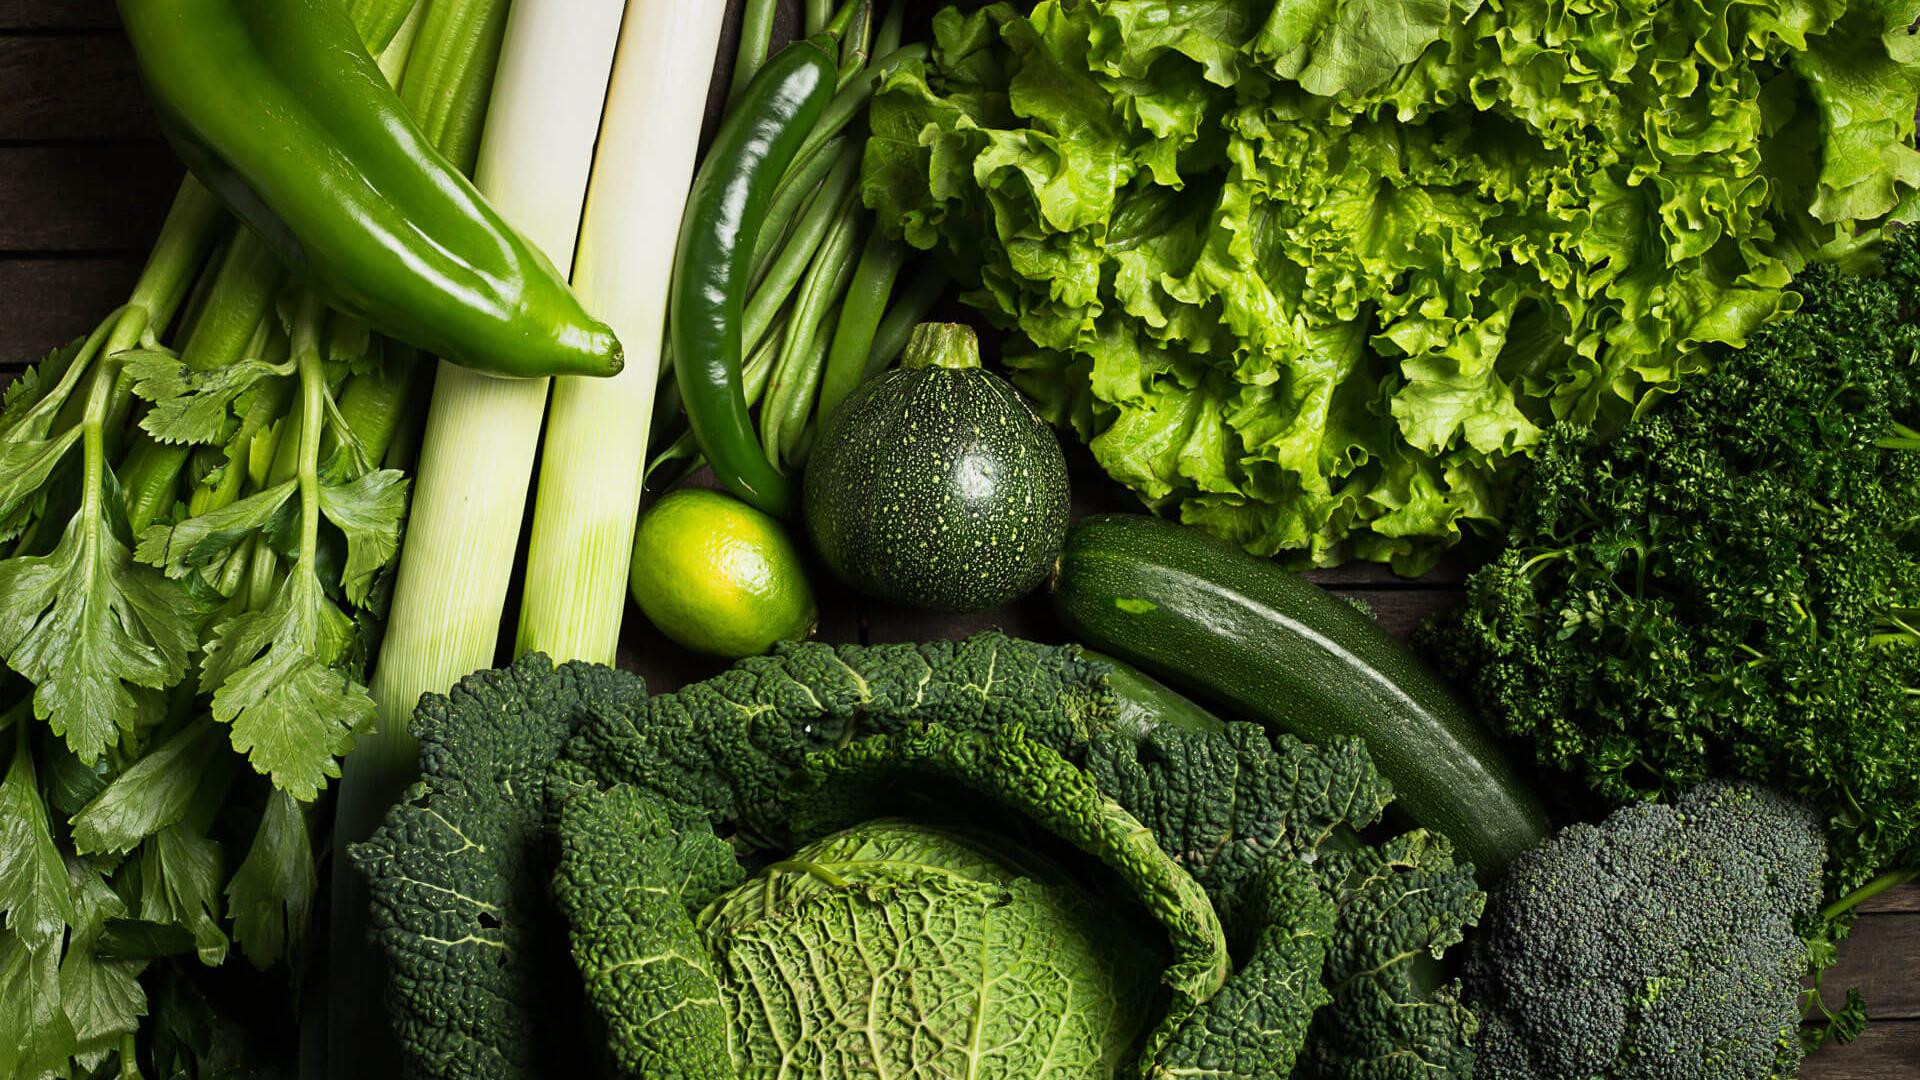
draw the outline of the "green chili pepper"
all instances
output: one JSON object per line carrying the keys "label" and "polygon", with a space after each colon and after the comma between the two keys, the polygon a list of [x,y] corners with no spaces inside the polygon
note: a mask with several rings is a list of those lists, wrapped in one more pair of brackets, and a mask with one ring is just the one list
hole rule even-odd
{"label": "green chili pepper", "polygon": [[682,223],[669,323],[677,376],[691,428],[716,476],[739,497],[778,517],[791,513],[794,503],[793,484],[775,468],[761,448],[746,401],[742,379],[743,318],[755,246],[779,182],[835,92],[838,52],[830,38],[797,42],[769,61],[747,88],[719,132],[695,180]]}
{"label": "green chili pepper", "polygon": [[607,326],[588,315],[550,262],[505,223],[457,168],[431,145],[366,50],[338,0],[120,0],[121,15],[166,134],[196,174],[334,303],[387,334],[476,369],[504,375],[611,375],[623,365],[621,346]]}

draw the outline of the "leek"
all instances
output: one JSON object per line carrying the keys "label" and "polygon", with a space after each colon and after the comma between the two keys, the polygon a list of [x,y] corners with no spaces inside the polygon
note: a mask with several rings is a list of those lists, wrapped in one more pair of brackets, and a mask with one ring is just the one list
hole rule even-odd
{"label": "leek", "polygon": [[[578,46],[596,41],[588,11],[619,13],[619,0],[521,0],[510,8],[506,0],[442,0],[427,5],[396,32],[396,44],[412,43],[399,90],[430,139],[455,163],[486,162],[478,184],[516,225],[549,251],[563,256],[572,244],[573,223],[562,208],[554,215],[566,225],[559,236],[545,218],[544,198],[564,204],[557,191],[541,188],[551,169],[532,181],[514,175],[514,168],[548,166],[545,137],[584,126],[588,133],[574,157],[583,160],[590,154],[594,117],[572,125],[553,114],[548,88],[569,82],[583,62]],[[364,990],[385,980],[379,957],[368,942],[365,884],[346,867],[345,846],[369,834],[410,774],[413,748],[402,719],[413,707],[405,685],[439,677],[406,658],[433,654],[441,643],[430,634],[437,611],[416,597],[435,592],[428,563],[449,557],[445,548],[432,556],[449,512],[461,513],[458,491],[445,491],[445,439],[438,454],[425,453],[392,608],[393,618],[371,688],[380,729],[361,738],[343,768],[334,829],[333,930],[329,944],[331,988],[326,1032],[328,1069],[335,1076],[383,1075],[397,1064],[379,999]],[[391,382],[378,387],[349,387],[344,397],[348,409],[365,392],[372,422],[386,432],[362,442],[370,451],[392,433],[410,380],[403,372],[387,372]],[[490,419],[482,429],[464,425],[468,454],[512,435]],[[463,370],[437,384],[434,411],[441,412],[440,396],[455,399]],[[531,383],[518,385],[531,396],[534,432],[543,395]],[[583,106],[595,115],[608,63],[603,63],[593,95]],[[459,673],[491,663],[491,645],[480,660],[431,688],[444,690]],[[508,560],[525,482],[512,496],[516,523],[507,530]],[[450,591],[459,595],[469,585],[464,579]],[[424,566],[430,573],[424,585],[417,581]],[[477,122],[488,116],[484,137]],[[397,711],[389,702],[407,698]]]}
{"label": "leek", "polygon": [[609,663],[615,658],[664,334],[665,315],[682,209],[691,186],[706,96],[688,89],[710,85],[726,5],[675,0],[630,0],[622,30],[588,198],[574,281],[588,308],[610,323],[627,346],[627,367],[609,380],[565,378],[556,381],[544,448],[522,604],[518,652],[544,651],[557,661],[577,659]]}
{"label": "leek", "polygon": [[[373,685],[390,748],[405,766],[411,755],[403,724],[422,693],[447,691],[461,676],[493,664],[550,381],[497,379],[442,361],[438,370],[419,456],[406,550],[402,552],[392,606]],[[564,269],[574,250],[625,0],[523,0],[513,7],[476,171],[476,184],[511,223]]]}

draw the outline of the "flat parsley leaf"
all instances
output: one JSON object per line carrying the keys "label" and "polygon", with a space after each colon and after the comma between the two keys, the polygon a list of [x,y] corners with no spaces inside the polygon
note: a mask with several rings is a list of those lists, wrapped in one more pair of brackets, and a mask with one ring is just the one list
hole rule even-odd
{"label": "flat parsley leaf", "polygon": [[80,854],[128,852],[157,831],[184,819],[200,786],[199,780],[208,773],[223,750],[217,729],[201,721],[184,729],[144,755],[123,772],[71,819],[73,843]]}
{"label": "flat parsley leaf", "polygon": [[120,1048],[124,1037],[135,1033],[146,1010],[146,995],[138,980],[144,961],[108,958],[98,954],[97,946],[108,922],[126,915],[126,905],[94,868],[80,860],[69,859],[67,863],[77,916],[74,933],[59,967],[61,1006],[73,1030],[75,1042],[74,1056],[94,1068],[110,1053]]}
{"label": "flat parsley leaf", "polygon": [[299,804],[283,790],[271,793],[249,854],[226,888],[235,938],[250,962],[263,971],[290,954],[290,948],[305,936],[317,884],[308,827]]}
{"label": "flat parsley leaf", "polygon": [[59,951],[54,948],[31,949],[13,932],[0,931],[0,1001],[9,1005],[0,1011],[0,1074],[8,1077],[59,1075],[66,1071],[76,1047],[75,1034],[60,1003]]}
{"label": "flat parsley leaf", "polygon": [[4,781],[0,783],[0,910],[5,912],[7,929],[33,950],[57,949],[67,926],[74,920],[74,909],[67,890],[67,872],[49,829],[48,816],[40,796],[36,771],[27,740],[21,737]]}
{"label": "flat parsley leaf", "polygon": [[220,884],[223,874],[223,856],[218,842],[178,824],[165,828],[144,842],[140,858],[140,917],[155,922],[180,925],[192,933],[201,962],[214,967],[223,961],[230,943],[220,927]]}

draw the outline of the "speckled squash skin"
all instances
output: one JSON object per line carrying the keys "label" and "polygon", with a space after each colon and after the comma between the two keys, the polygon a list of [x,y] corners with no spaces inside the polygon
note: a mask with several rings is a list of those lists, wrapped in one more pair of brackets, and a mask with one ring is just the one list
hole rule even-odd
{"label": "speckled squash skin", "polygon": [[965,612],[994,608],[1032,591],[1045,579],[1065,540],[1070,495],[1064,457],[1054,432],[1008,382],[978,367],[977,349],[965,327],[921,327],[901,368],[884,373],[854,392],[830,419],[812,453],[804,483],[805,520],[820,556],[842,581],[877,599],[938,611]]}

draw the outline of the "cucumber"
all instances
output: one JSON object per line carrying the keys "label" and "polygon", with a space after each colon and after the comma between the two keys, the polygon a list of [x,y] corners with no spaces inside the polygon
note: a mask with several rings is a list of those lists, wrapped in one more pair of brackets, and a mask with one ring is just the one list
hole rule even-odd
{"label": "cucumber", "polygon": [[1075,639],[1145,668],[1199,698],[1315,743],[1343,734],[1362,738],[1382,775],[1395,787],[1397,805],[1418,823],[1447,837],[1487,882],[1495,879],[1515,856],[1545,840],[1550,828],[1544,813],[1490,734],[1428,669],[1363,614],[1293,573],[1194,529],[1136,514],[1087,518],[1071,528],[1052,583],[1052,603]]}
{"label": "cucumber", "polygon": [[1216,735],[1225,731],[1226,724],[1213,714],[1159,681],[1113,657],[1083,648],[1083,656],[1107,666],[1107,682],[1115,698],[1114,726],[1139,742],[1145,742],[1155,730],[1169,728],[1197,735]]}

